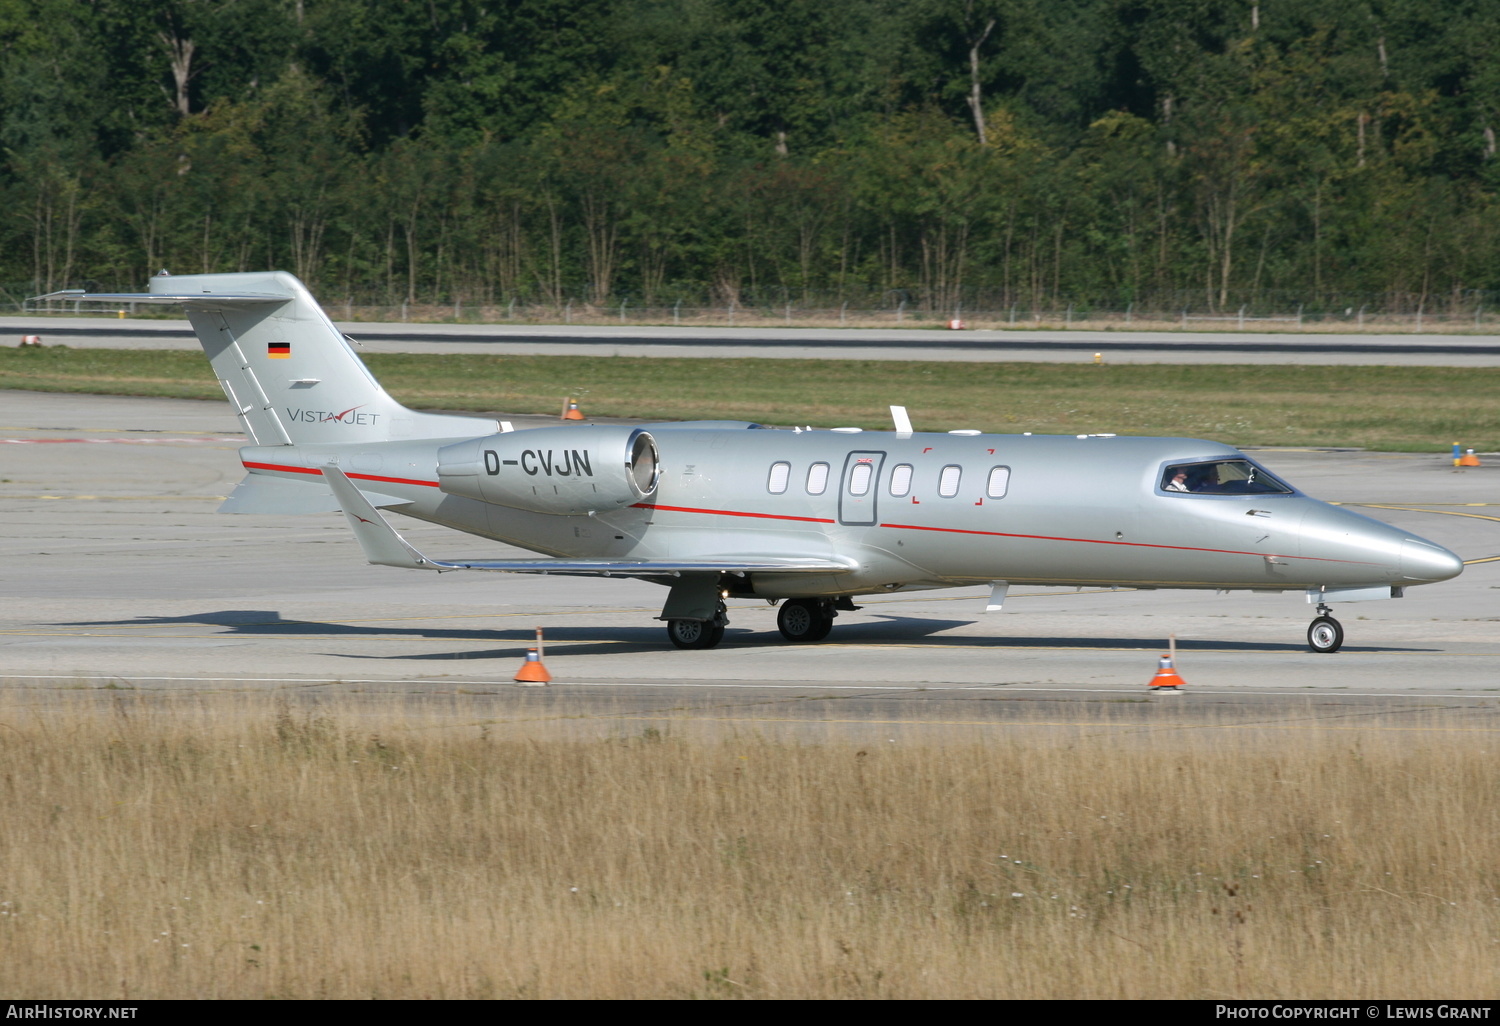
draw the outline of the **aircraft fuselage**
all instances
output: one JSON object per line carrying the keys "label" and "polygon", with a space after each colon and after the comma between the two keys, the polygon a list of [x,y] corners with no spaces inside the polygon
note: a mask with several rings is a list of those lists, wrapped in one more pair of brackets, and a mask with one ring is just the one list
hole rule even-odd
{"label": "aircraft fuselage", "polygon": [[[1452,577],[1461,566],[1448,551],[1386,524],[1311,498],[1298,490],[1178,492],[1163,486],[1167,468],[1247,462],[1245,454],[1218,443],[1182,438],[1014,435],[768,430],[719,422],[697,425],[645,424],[658,452],[655,494],[631,502],[584,499],[571,514],[517,508],[511,495],[618,486],[627,473],[614,442],[624,429],[571,426],[508,433],[489,439],[245,447],[240,456],[251,473],[304,478],[333,461],[363,488],[407,501],[393,508],[415,518],[559,557],[646,560],[745,555],[844,556],[857,565],[837,575],[755,573],[749,592],[763,597],[826,596],[988,583],[1276,590],[1324,587],[1413,585]],[[439,469],[439,452],[463,446],[476,453],[478,490],[456,495]]]}

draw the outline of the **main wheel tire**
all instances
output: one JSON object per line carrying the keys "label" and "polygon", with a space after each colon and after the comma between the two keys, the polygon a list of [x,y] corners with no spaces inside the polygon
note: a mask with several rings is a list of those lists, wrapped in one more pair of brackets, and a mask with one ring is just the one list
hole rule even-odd
{"label": "main wheel tire", "polygon": [[710,621],[679,619],[675,619],[667,621],[667,633],[672,644],[679,649],[711,649],[719,644],[724,634],[724,625]]}
{"label": "main wheel tire", "polygon": [[796,643],[811,643],[820,641],[827,637],[831,630],[833,617],[825,611],[826,605],[818,600],[795,599],[784,602],[778,614],[778,628],[786,640]]}
{"label": "main wheel tire", "polygon": [[1307,632],[1307,639],[1310,650],[1316,653],[1330,654],[1338,651],[1343,644],[1344,632],[1340,623],[1331,616],[1319,616],[1312,621]]}

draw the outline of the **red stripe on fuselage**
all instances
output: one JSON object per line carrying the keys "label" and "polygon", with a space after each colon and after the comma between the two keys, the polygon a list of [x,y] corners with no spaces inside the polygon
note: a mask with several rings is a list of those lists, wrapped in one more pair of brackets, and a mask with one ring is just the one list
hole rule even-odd
{"label": "red stripe on fuselage", "polygon": [[[346,476],[353,479],[387,483],[394,483],[438,488],[438,482],[357,473],[347,473]],[[321,469],[253,462],[244,462],[243,465],[248,469],[254,469],[298,473],[321,476]]]}

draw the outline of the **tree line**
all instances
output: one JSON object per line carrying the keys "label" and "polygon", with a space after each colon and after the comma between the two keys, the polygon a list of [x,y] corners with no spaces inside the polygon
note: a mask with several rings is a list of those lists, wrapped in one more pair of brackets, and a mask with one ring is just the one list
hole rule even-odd
{"label": "tree line", "polygon": [[151,273],[287,268],[331,300],[420,303],[757,301],[764,296],[894,297],[940,311],[983,291],[999,305],[1118,304],[1168,292],[1198,309],[1225,310],[1270,293],[1314,304],[1360,293],[1419,308],[1500,286],[1497,138],[1500,121],[1500,5],[1474,0],[628,0],[0,0],[0,281],[12,295],[80,285],[137,289]]}

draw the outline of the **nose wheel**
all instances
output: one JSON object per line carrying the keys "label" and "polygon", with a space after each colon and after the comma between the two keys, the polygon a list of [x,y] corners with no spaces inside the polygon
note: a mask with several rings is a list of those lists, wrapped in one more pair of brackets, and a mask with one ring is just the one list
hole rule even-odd
{"label": "nose wheel", "polygon": [[1313,619],[1308,628],[1307,637],[1309,647],[1312,652],[1330,654],[1338,651],[1343,644],[1344,632],[1340,623],[1329,614],[1331,610],[1326,604],[1320,604],[1317,608],[1320,615]]}
{"label": "nose wheel", "polygon": [[667,620],[666,629],[671,643],[678,649],[710,649],[715,647],[722,641],[728,621],[725,608],[722,603],[714,620],[679,619]]}

